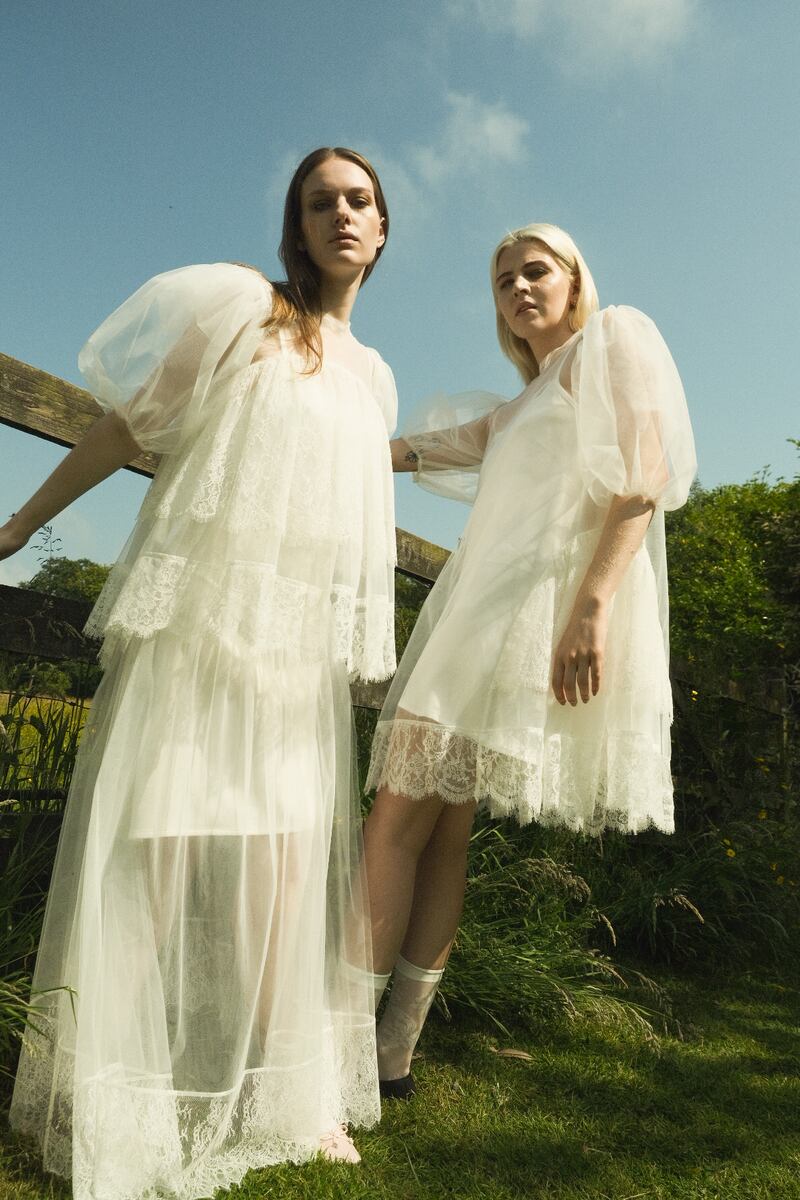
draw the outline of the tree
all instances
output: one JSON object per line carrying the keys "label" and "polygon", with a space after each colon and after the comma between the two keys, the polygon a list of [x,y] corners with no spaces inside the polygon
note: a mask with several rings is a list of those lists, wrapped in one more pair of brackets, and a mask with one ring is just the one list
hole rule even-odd
{"label": "tree", "polygon": [[[95,603],[111,568],[84,558],[76,560],[50,554],[32,578],[20,586],[69,599],[78,599]],[[69,659],[59,663],[57,667],[37,661],[31,665],[33,686],[44,693],[87,697],[92,695],[98,686],[102,673],[97,665]]]}
{"label": "tree", "polygon": [[767,684],[787,685],[794,694],[800,685],[800,478],[771,481],[765,472],[745,483],[706,490],[695,484],[685,507],[668,515],[667,528],[672,644],[676,654],[697,666],[699,682],[704,666],[719,675],[742,680],[759,691]]}
{"label": "tree", "polygon": [[21,586],[53,595],[75,599],[83,599],[94,603],[97,599],[110,571],[110,567],[97,563],[85,558],[75,560],[64,557],[52,556],[45,560],[33,577]]}

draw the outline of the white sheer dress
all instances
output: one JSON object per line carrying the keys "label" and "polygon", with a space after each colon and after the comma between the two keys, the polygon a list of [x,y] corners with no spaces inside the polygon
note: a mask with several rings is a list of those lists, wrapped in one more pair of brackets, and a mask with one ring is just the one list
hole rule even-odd
{"label": "white sheer dress", "polygon": [[132,534],[89,620],[88,631],[104,637],[104,679],[94,700],[64,819],[34,980],[37,1019],[27,1030],[13,1097],[11,1124],[40,1140],[47,1169],[73,1178],[75,1200],[129,1200],[165,1196],[194,1200],[239,1180],[248,1168],[313,1156],[322,1134],[340,1120],[367,1127],[379,1120],[368,920],[360,870],[360,815],[354,770],[349,678],[382,679],[394,669],[393,613],[394,519],[387,431],[395,424],[396,396],[391,373],[376,352],[360,346],[343,323],[323,318],[323,368],[308,376],[290,338],[263,340],[271,287],[257,272],[228,263],[172,271],[149,282],[101,325],[81,352],[80,367],[103,408],[119,410],[139,445],[164,454]]}
{"label": "white sheer dress", "polygon": [[[465,533],[427,599],[391,687],[375,735],[368,785],[419,799],[432,794],[454,803],[478,800],[493,814],[594,832],[610,827],[633,832],[649,827],[673,829],[670,733],[672,707],[668,665],[668,605],[663,511],[683,504],[696,469],[693,439],[681,383],[667,348],[651,320],[635,309],[611,307],[592,316],[584,328],[541,362],[539,376],[512,402],[478,393],[434,403],[419,425],[404,435],[421,460],[416,480],[434,493],[475,501]],[[585,705],[560,707],[549,688],[554,652],[595,549],[613,495],[649,496],[658,505],[645,540],[614,596],[607,637],[605,678],[600,693]]]}

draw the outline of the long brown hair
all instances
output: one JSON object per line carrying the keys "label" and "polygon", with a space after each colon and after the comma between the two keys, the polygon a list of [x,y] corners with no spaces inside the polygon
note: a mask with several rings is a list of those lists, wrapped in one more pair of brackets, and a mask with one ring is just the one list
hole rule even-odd
{"label": "long brown hair", "polygon": [[[298,166],[289,184],[284,207],[282,238],[279,248],[279,256],[286,270],[287,279],[273,284],[274,298],[271,313],[263,325],[268,334],[290,325],[295,326],[299,339],[306,351],[308,373],[315,374],[322,364],[322,347],[320,333],[321,303],[319,270],[299,245],[302,239],[302,225],[301,192],[304,181],[313,170],[324,162],[337,158],[352,162],[363,170],[371,180],[377,209],[383,221],[383,234],[388,237],[389,215],[385,199],[377,173],[369,161],[354,150],[342,147],[320,147],[307,155]],[[383,246],[379,246],[372,262],[364,270],[360,286],[367,280],[382,252]]]}

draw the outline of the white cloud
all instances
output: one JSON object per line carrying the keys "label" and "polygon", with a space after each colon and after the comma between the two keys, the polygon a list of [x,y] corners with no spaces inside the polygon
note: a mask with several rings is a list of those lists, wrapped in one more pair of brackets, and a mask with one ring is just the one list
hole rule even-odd
{"label": "white cloud", "polygon": [[570,46],[578,51],[584,61],[600,66],[622,64],[633,61],[638,63],[649,62],[671,49],[686,37],[691,27],[694,13],[695,0],[574,0],[562,13],[565,38]]}
{"label": "white cloud", "polygon": [[427,144],[411,146],[407,153],[412,170],[428,185],[437,185],[458,174],[481,177],[489,167],[516,163],[526,156],[525,136],[528,130],[528,122],[510,111],[501,103],[486,103],[475,96],[449,91],[446,96],[448,112],[440,134]]}
{"label": "white cloud", "polygon": [[487,0],[445,0],[446,12],[457,21],[478,24],[489,31],[514,34],[518,38],[536,41],[545,49],[551,47],[566,69],[574,70],[576,64],[602,75],[631,64],[650,63],[685,39],[693,26],[698,0],[571,0],[568,4],[548,5],[539,0],[515,0],[502,4]]}
{"label": "white cloud", "polygon": [[[357,147],[376,167],[389,203],[395,237],[402,231],[404,214],[414,214],[415,220],[429,208],[451,180],[468,177],[471,189],[495,186],[497,169],[522,163],[528,159],[526,140],[529,124],[500,102],[486,102],[473,95],[448,90],[444,95],[445,111],[443,119],[427,141],[412,142],[401,148],[386,149],[375,143],[359,143]],[[269,176],[266,192],[270,207],[281,212],[287,184],[302,155],[287,151]]]}

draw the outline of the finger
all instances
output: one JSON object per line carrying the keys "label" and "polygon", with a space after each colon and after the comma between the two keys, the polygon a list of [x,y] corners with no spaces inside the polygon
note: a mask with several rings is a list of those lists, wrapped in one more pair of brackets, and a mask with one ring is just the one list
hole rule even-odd
{"label": "finger", "polygon": [[565,669],[565,661],[557,656],[554,666],[552,681],[552,686],[555,698],[559,704],[564,705],[566,701],[563,688]]}
{"label": "finger", "polygon": [[592,678],[592,694],[597,695],[600,689],[604,671],[604,665],[602,655],[594,655],[592,659],[592,666],[591,670]]}
{"label": "finger", "polygon": [[577,705],[576,677],[577,671],[577,661],[572,658],[567,661],[564,678],[564,693],[569,704],[573,706]]}
{"label": "finger", "polygon": [[590,685],[590,661],[587,656],[577,664],[576,681],[577,687],[583,704],[588,703],[591,694]]}

